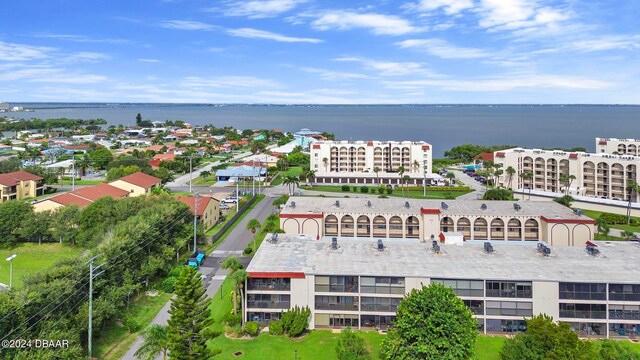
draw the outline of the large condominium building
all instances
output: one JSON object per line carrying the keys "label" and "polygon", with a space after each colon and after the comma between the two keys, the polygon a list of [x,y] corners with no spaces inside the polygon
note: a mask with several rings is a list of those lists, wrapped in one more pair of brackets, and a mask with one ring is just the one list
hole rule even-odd
{"label": "large condominium building", "polygon": [[[568,186],[568,194],[623,200],[628,200],[632,192],[628,185],[633,181],[637,181],[640,169],[640,157],[629,155],[614,155],[603,153],[566,152],[555,150],[546,150],[516,148],[494,152],[494,162],[500,165],[503,173],[498,180],[498,186],[502,186],[512,189],[530,189],[558,193],[564,192]],[[516,172],[511,176],[506,170],[511,166]],[[532,174],[531,178],[523,177],[524,172]],[[638,201],[638,194],[634,193],[633,201]]]}
{"label": "large condominium building", "polygon": [[507,201],[497,201],[457,200],[443,201],[391,198],[387,199],[291,197],[280,212],[280,228],[289,234],[304,234],[314,239],[326,236],[337,237],[347,240],[357,238],[389,238],[393,239],[410,238],[428,241],[435,239],[443,239],[448,236],[462,235],[465,240],[496,240],[513,242],[544,241],[555,246],[580,246],[593,239],[595,221],[591,219],[575,213],[570,209],[554,202],[546,201],[530,201],[519,203]]}
{"label": "large condominium building", "polygon": [[331,238],[313,240],[301,235],[281,234],[275,239],[269,234],[248,266],[247,295],[245,301],[245,320],[266,324],[281,317],[281,312],[296,306],[308,306],[311,310],[310,329],[333,328],[384,329],[395,320],[398,305],[405,294],[416,288],[433,283],[442,283],[452,288],[476,316],[481,333],[496,333],[525,331],[523,318],[543,313],[570,324],[582,337],[628,337],[640,329],[640,269],[635,260],[640,258],[640,244],[627,242],[606,243],[598,241],[589,247],[552,247],[549,254],[539,251],[535,243],[492,242],[492,249],[486,249],[481,242],[468,242],[461,246],[440,244],[436,250],[431,244],[409,239],[354,239],[333,243]]}
{"label": "large condominium building", "polygon": [[0,203],[10,200],[18,200],[28,198],[36,197],[44,194],[44,188],[45,186],[43,178],[24,171],[11,172],[13,173],[0,174]]}
{"label": "large condominium building", "polygon": [[640,156],[640,140],[634,139],[601,138],[596,138],[596,153],[602,153],[622,155]]}
{"label": "large condominium building", "polygon": [[[316,183],[338,184],[342,183],[359,184],[400,184],[401,178],[407,174],[411,179],[408,183],[415,185],[422,185],[425,178],[429,179],[433,177],[432,170],[432,146],[424,141],[416,142],[406,141],[400,142],[386,141],[319,141],[312,144],[310,151],[311,156],[310,168],[316,172]],[[404,168],[404,174],[399,173]]]}

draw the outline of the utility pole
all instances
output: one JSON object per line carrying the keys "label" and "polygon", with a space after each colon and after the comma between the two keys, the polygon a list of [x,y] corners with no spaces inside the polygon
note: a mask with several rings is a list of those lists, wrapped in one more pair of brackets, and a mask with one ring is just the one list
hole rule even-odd
{"label": "utility pole", "polygon": [[73,159],[72,166],[72,191],[76,190],[75,189],[75,179],[76,175],[75,158],[75,153],[72,158]]}
{"label": "utility pole", "polygon": [[193,221],[194,223],[193,244],[193,249],[194,253],[196,252],[197,240],[197,215],[198,209],[199,195],[197,192],[194,196],[194,217]]}
{"label": "utility pole", "polygon": [[253,160],[252,163],[252,196],[255,195],[255,160]]}
{"label": "utility pole", "polygon": [[424,186],[423,195],[426,199],[426,189],[427,183],[426,185],[427,177],[427,164],[425,160],[423,163],[423,188]]}
{"label": "utility pole", "polygon": [[192,184],[193,180],[192,165],[192,161],[193,157],[191,155],[189,158],[190,168],[189,172],[190,172],[189,190],[190,193],[192,193]]}
{"label": "utility pole", "polygon": [[93,286],[93,280],[104,272],[104,269],[98,273],[94,274],[95,271],[101,268],[104,264],[99,265],[94,268],[93,261],[99,256],[94,256],[87,262],[90,264],[89,295],[88,328],[88,351],[89,359],[91,360],[93,359],[92,354],[92,308]]}
{"label": "utility pole", "polygon": [[10,264],[10,276],[9,289],[13,288],[12,287],[12,278],[13,270],[12,272],[13,265],[13,261],[17,256],[17,254],[14,254],[7,258],[6,257],[6,262],[7,260]]}

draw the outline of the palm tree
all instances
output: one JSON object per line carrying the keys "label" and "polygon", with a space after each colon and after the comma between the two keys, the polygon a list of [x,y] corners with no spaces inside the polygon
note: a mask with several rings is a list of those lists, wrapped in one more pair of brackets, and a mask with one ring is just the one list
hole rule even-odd
{"label": "palm tree", "polygon": [[378,167],[376,165],[373,169],[373,171],[376,175],[377,180],[378,184],[379,185],[380,185],[379,176],[378,178],[379,172],[382,170]]}
{"label": "palm tree", "polygon": [[637,195],[640,191],[640,184],[633,180],[629,180],[627,184],[627,190],[629,190],[629,199],[627,209],[627,225],[630,225],[631,219],[631,204],[634,199],[634,195],[637,196]]}
{"label": "palm tree", "polygon": [[75,168],[80,171],[81,176],[85,176],[86,174],[86,170],[90,167],[91,163],[89,158],[86,154],[76,161],[75,159]]}
{"label": "palm tree", "polygon": [[204,180],[208,179],[206,178],[210,176],[213,174],[209,171],[205,170],[200,172],[200,175]]}
{"label": "palm tree", "polygon": [[407,182],[411,179],[409,175],[404,175],[401,179],[402,184],[403,198],[404,196],[404,192]]}
{"label": "palm tree", "polygon": [[416,172],[418,172],[420,165],[418,161],[417,160],[413,160],[415,161],[412,164],[412,165],[415,169]]}
{"label": "palm tree", "polygon": [[564,196],[557,198],[554,199],[554,201],[562,205],[570,208],[572,203],[574,200],[574,198],[572,196],[568,195],[564,195]]}
{"label": "palm tree", "polygon": [[607,236],[610,230],[610,227],[608,223],[603,219],[599,217],[600,218],[596,219],[597,232],[603,236],[603,238]]}
{"label": "palm tree", "polygon": [[255,236],[257,230],[261,228],[261,226],[260,221],[254,218],[253,218],[248,221],[248,222],[246,226],[247,230],[252,231],[250,232],[254,235],[253,244],[253,251],[256,251],[255,244],[256,241]]}
{"label": "palm tree", "polygon": [[169,344],[167,330],[167,326],[153,324],[146,329],[142,334],[144,341],[141,347],[133,354],[139,359],[148,360],[152,360],[156,358],[158,354],[162,353],[163,360],[166,360]]}
{"label": "palm tree", "polygon": [[305,176],[308,184],[309,184],[309,186],[313,187],[313,181],[316,177],[316,172],[313,170],[309,170],[305,172]]}
{"label": "palm tree", "polygon": [[[530,181],[533,179],[533,173],[531,172],[524,172],[519,175],[523,180],[524,181],[526,180],[528,183],[529,195],[529,199],[530,201],[531,189],[533,185]],[[523,201],[524,199],[524,190],[523,192]]]}
{"label": "palm tree", "polygon": [[498,183],[499,177],[503,174],[503,170],[499,169],[497,169],[493,172],[494,180],[494,187],[498,187]]}
{"label": "palm tree", "polygon": [[289,195],[293,195],[296,186],[299,186],[299,178],[295,176],[290,176],[292,175],[285,177],[284,181],[283,179],[283,184],[287,185],[289,189]]}
{"label": "palm tree", "polygon": [[625,230],[621,232],[622,237],[626,240],[628,241],[629,240],[632,238],[635,238],[636,235],[635,234],[633,231]]}
{"label": "palm tree", "polygon": [[455,174],[453,172],[449,172],[446,174],[446,178],[449,179],[449,185],[451,185],[452,180],[455,179]]}
{"label": "palm tree", "polygon": [[324,157],[322,160],[323,163],[325,168],[325,172],[327,172],[328,162],[328,158]]}
{"label": "palm tree", "polygon": [[243,304],[243,298],[244,300],[243,291],[244,284],[248,276],[247,270],[240,269],[229,275],[231,279],[234,284],[234,313],[237,313],[236,308],[237,310],[237,304],[235,294],[239,293],[240,297],[241,304]]}
{"label": "palm tree", "polygon": [[[237,272],[244,268],[242,264],[238,258],[232,256],[225,259],[221,264],[221,268],[229,270],[229,277],[233,276]],[[234,287],[233,296],[234,314],[237,314],[237,287]]]}
{"label": "palm tree", "polygon": [[511,166],[510,166],[505,170],[508,175],[509,175],[508,188],[511,189],[512,184],[512,180],[513,176],[516,172],[516,170]]}

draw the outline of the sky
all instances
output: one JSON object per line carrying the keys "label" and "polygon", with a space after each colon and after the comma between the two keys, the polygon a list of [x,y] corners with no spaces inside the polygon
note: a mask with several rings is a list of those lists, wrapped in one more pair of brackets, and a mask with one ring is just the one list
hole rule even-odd
{"label": "sky", "polygon": [[543,104],[640,104],[640,0],[386,0],[372,1],[268,0],[38,0],[22,0],[3,3],[3,16],[0,26],[0,102],[125,102],[325,104]]}

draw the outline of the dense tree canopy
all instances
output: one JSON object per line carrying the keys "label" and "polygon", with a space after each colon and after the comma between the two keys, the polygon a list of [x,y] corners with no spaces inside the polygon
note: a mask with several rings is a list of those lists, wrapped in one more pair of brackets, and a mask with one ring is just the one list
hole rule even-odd
{"label": "dense tree canopy", "polygon": [[505,149],[517,147],[512,145],[493,145],[489,146],[481,145],[467,144],[456,146],[449,150],[444,152],[444,156],[447,158],[456,159],[468,162],[479,156],[481,154],[485,152],[492,152]]}
{"label": "dense tree canopy", "polygon": [[396,323],[392,326],[382,344],[381,355],[382,359],[446,359],[455,360],[472,358],[477,332],[477,323],[471,311],[451,289],[440,284],[431,284],[430,286],[412,290],[400,303],[398,307]]}

